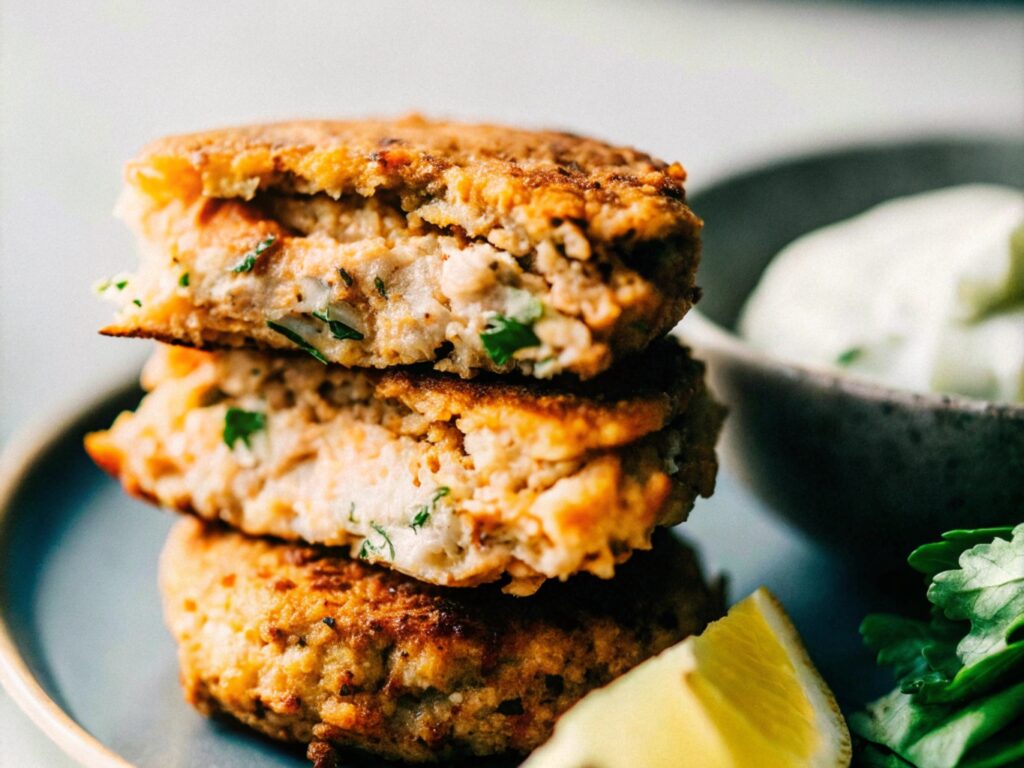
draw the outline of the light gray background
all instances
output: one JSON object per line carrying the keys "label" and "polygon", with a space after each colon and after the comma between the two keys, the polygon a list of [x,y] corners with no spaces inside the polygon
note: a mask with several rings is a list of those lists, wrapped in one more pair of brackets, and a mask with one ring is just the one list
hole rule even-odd
{"label": "light gray background", "polygon": [[[851,141],[927,133],[979,132],[1020,133],[1024,128],[1024,12],[1010,5],[750,2],[454,2],[382,3],[221,1],[158,3],[0,1],[0,443],[56,407],[87,397],[138,368],[148,344],[104,339],[93,333],[111,314],[89,291],[94,279],[132,266],[135,259],[127,232],[110,214],[120,186],[120,168],[144,143],[158,135],[247,121],[304,116],[388,115],[416,109],[430,114],[567,128],[638,146],[688,167],[693,188],[763,159]],[[60,766],[66,763],[0,693],[0,766]]]}

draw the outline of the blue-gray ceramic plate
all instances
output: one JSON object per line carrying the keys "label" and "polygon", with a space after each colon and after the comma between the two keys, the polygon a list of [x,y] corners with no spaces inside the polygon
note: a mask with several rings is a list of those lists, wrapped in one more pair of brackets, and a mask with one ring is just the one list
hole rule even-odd
{"label": "blue-gray ceramic plate", "polygon": [[[140,394],[134,386],[128,386],[62,419],[54,419],[42,432],[14,440],[0,463],[0,682],[33,720],[69,754],[85,766],[238,767],[307,765],[300,748],[278,745],[231,724],[206,720],[186,706],[178,688],[174,646],[163,626],[156,582],[157,557],[172,517],[125,497],[116,484],[94,467],[80,446],[85,431],[107,426],[121,409],[133,407]],[[866,610],[894,608],[892,591],[855,576],[793,529],[770,514],[734,482],[726,468],[714,499],[700,503],[680,532],[699,546],[709,572],[728,574],[731,598],[740,598],[762,583],[772,589],[788,608],[811,653],[845,708],[854,707],[887,686],[858,642],[857,625]]]}

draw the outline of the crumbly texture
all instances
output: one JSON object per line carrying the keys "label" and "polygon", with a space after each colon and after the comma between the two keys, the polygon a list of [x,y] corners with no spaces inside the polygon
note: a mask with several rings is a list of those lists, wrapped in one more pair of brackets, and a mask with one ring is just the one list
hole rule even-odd
{"label": "crumbly texture", "polygon": [[[238,351],[211,353],[162,346],[144,372],[144,385],[151,390],[135,413],[122,413],[110,430],[89,435],[85,446],[99,465],[120,479],[127,491],[165,506],[226,522],[250,534],[350,547],[352,554],[436,584],[467,586],[504,579],[506,590],[528,595],[546,578],[564,578],[583,570],[608,579],[633,550],[649,548],[653,528],[683,521],[697,495],[711,495],[717,467],[714,448],[723,412],[704,391],[703,370],[675,341],[665,340],[631,363],[590,382],[519,383],[498,377],[468,381],[429,370],[368,371],[321,365],[307,358]],[[241,439],[225,429],[240,411],[255,427]]]}
{"label": "crumbly texture", "polygon": [[[227,347],[295,348],[295,341],[267,324],[282,325],[328,360],[350,366],[379,367],[426,362],[466,378],[481,370],[522,372],[545,379],[566,371],[587,379],[608,368],[614,360],[642,349],[673,327],[699,296],[695,285],[701,223],[685,204],[684,170],[638,152],[567,134],[429,121],[414,117],[395,121],[286,123],[233,129],[166,139],[153,145],[127,167],[127,187],[119,210],[139,236],[144,261],[125,287],[105,291],[122,306],[116,321],[103,331],[111,335],[152,337],[202,348]],[[495,354],[483,337],[509,318],[528,328]],[[341,338],[322,317],[346,324]],[[236,270],[252,254],[251,269]]]}
{"label": "crumbly texture", "polygon": [[161,559],[161,582],[166,620],[179,646],[181,678],[187,700],[206,715],[225,714],[275,739],[312,743],[308,754],[320,765],[330,765],[333,748],[358,748],[392,759],[422,762],[532,750],[550,735],[556,718],[588,692],[703,627],[721,612],[720,594],[705,585],[692,552],[666,532],[653,552],[637,555],[611,583],[583,575],[564,584],[551,583],[527,600],[504,595],[491,586],[462,591],[431,586],[325,549],[255,539],[186,518],[173,528]]}

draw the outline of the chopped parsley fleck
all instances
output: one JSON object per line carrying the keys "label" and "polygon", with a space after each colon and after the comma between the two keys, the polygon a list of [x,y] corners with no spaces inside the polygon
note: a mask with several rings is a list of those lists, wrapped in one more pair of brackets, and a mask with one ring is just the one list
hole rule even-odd
{"label": "chopped parsley fleck", "polygon": [[329,331],[334,338],[341,340],[361,340],[365,337],[361,332],[338,320],[331,320],[329,314],[326,310],[322,312],[315,312],[311,313],[313,317],[327,324]]}
{"label": "chopped parsley fleck", "polygon": [[531,324],[527,324],[517,319],[500,315],[495,315],[488,319],[486,327],[480,334],[480,338],[485,351],[490,359],[498,365],[505,365],[517,350],[540,345],[540,341],[534,332]]}
{"label": "chopped parsley fleck", "polygon": [[532,328],[533,324],[542,317],[544,310],[540,301],[525,292],[526,291],[516,291],[528,299],[525,304],[514,316],[494,315],[489,318],[484,331],[480,333],[481,342],[489,358],[500,366],[506,364],[519,349],[537,346],[541,343]]}
{"label": "chopped parsley fleck", "polygon": [[112,287],[116,288],[119,291],[123,290],[128,284],[128,280],[122,280],[114,282],[112,278],[106,278],[96,282],[93,286],[93,291],[98,294],[102,294]]}
{"label": "chopped parsley fleck", "polygon": [[240,262],[230,270],[235,273],[246,273],[251,271],[254,267],[259,256],[268,250],[276,241],[276,236],[270,235],[245,254]]}
{"label": "chopped parsley fleck", "polygon": [[429,502],[418,507],[416,512],[410,522],[410,528],[415,531],[424,526],[428,521],[432,514],[436,509],[437,502],[442,498],[450,494],[450,489],[446,486],[442,486],[436,489]]}
{"label": "chopped parsley fleck", "polygon": [[250,438],[253,433],[265,429],[267,419],[263,413],[243,410],[235,407],[229,407],[225,415],[225,420],[223,432],[223,441],[232,449],[237,441],[241,440],[247,447],[251,447]]}
{"label": "chopped parsley fleck", "polygon": [[182,287],[188,287],[190,283],[190,276],[188,272],[184,272],[179,278],[178,285]]}
{"label": "chopped parsley fleck", "polygon": [[354,516],[354,513],[356,506],[354,501],[350,503],[348,514],[348,521],[352,523],[356,523],[357,521]]}
{"label": "chopped parsley fleck", "polygon": [[135,298],[137,299],[133,299],[132,303],[138,307],[142,308],[142,303],[139,299]]}
{"label": "chopped parsley fleck", "polygon": [[410,523],[410,528],[415,531],[424,526],[429,519],[431,513],[428,505],[423,504],[418,508]]}
{"label": "chopped parsley fleck", "polygon": [[353,279],[349,273],[343,268],[339,268],[338,272],[341,278],[347,286],[351,287],[353,284]]}
{"label": "chopped parsley fleck", "polygon": [[382,553],[385,546],[388,548],[391,562],[395,560],[395,550],[393,544],[384,528],[375,522],[370,522],[371,527],[382,537],[383,541],[378,544],[374,544],[367,538],[363,541],[358,554],[358,558],[365,559],[371,554],[378,554]]}
{"label": "chopped parsley fleck", "polygon": [[283,325],[267,319],[267,326],[272,330],[280,334],[291,341],[320,362],[326,365],[328,361],[321,352],[308,342],[299,334]]}
{"label": "chopped parsley fleck", "polygon": [[838,355],[835,361],[837,365],[844,366],[850,365],[858,359],[864,354],[864,349],[861,347],[851,347]]}
{"label": "chopped parsley fleck", "polygon": [[388,293],[384,282],[379,276],[374,278],[374,284],[376,289],[378,293],[382,298],[387,299],[388,297]]}

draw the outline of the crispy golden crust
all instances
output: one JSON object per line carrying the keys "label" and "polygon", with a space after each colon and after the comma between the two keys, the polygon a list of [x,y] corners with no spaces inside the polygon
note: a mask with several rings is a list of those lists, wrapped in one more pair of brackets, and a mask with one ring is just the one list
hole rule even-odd
{"label": "crispy golden crust", "polygon": [[[329,361],[348,366],[381,368],[428,362],[467,378],[481,371],[519,371],[543,380],[566,372],[589,379],[668,332],[700,297],[694,280],[699,260],[701,224],[684,203],[683,171],[639,153],[564,134],[431,122],[415,118],[389,122],[293,123],[226,130],[159,141],[128,167],[128,184],[118,210],[139,237],[143,264],[125,288],[105,292],[120,305],[119,317],[102,332],[112,335],[156,337],[204,349],[253,346],[278,350],[295,349],[293,331]],[[497,354],[484,336],[507,318],[526,324],[531,332]],[[357,331],[338,336],[329,329],[328,317]],[[254,258],[245,269],[238,268],[248,253]]]}
{"label": "crispy golden crust", "polygon": [[276,739],[320,743],[310,753],[323,756],[329,746],[360,748],[391,759],[432,762],[460,756],[530,751],[549,736],[556,718],[580,697],[688,635],[699,631],[721,611],[720,598],[703,583],[693,554],[667,533],[653,552],[637,556],[612,583],[581,576],[564,584],[549,584],[528,600],[504,596],[492,587],[456,591],[433,587],[326,550],[253,539],[185,519],[173,529],[160,562],[166,619],[178,644],[185,698],[205,714],[226,714]]}
{"label": "crispy golden crust", "polygon": [[[467,381],[429,371],[361,371],[321,365],[309,359],[240,352],[206,353],[180,348],[161,347],[145,370],[144,385],[152,390],[135,412],[122,414],[111,429],[87,436],[87,452],[131,493],[164,506],[226,522],[248,533],[343,546],[427,582],[463,587],[507,578],[506,589],[523,595],[532,591],[546,578],[566,578],[581,569],[608,578],[634,549],[648,548],[653,528],[682,521],[698,495],[712,494],[717,465],[714,446],[723,413],[703,389],[702,367],[672,340],[665,342],[633,364],[585,384],[571,379],[528,386],[498,377]],[[265,421],[243,441],[225,442],[225,422],[236,409],[259,413]]]}
{"label": "crispy golden crust", "polygon": [[[666,239],[678,234],[693,235],[701,224],[685,204],[685,171],[678,163],[668,164],[641,152],[562,132],[519,130],[502,126],[450,123],[411,116],[396,120],[368,121],[301,121],[237,127],[162,139],[148,146],[126,169],[128,181],[154,195],[252,198],[259,190],[275,189],[306,194],[324,192],[335,198],[353,193],[368,197],[382,190],[459,205],[468,201],[479,209],[485,222],[465,230],[472,236],[485,235],[496,223],[515,220],[535,243],[548,238],[563,221],[583,221],[590,237],[605,241]],[[439,209],[439,226],[451,225]]]}

